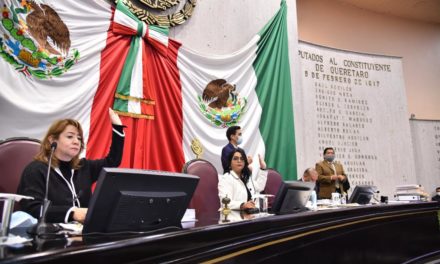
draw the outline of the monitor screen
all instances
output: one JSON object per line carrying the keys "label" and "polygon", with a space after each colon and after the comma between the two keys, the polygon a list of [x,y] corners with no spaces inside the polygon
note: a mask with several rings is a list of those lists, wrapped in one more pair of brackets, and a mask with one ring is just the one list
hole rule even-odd
{"label": "monitor screen", "polygon": [[366,204],[370,203],[371,200],[375,192],[376,194],[377,190],[378,189],[374,186],[366,185],[357,185],[353,191],[353,192],[350,197],[349,202],[350,203]]}
{"label": "monitor screen", "polygon": [[276,214],[289,214],[298,212],[306,210],[305,206],[310,197],[310,195],[316,185],[312,182],[292,181],[288,181],[281,184],[274,201],[272,208],[272,212]]}
{"label": "monitor screen", "polygon": [[101,232],[106,233],[110,232],[129,231],[145,231],[158,229],[171,226],[180,227],[181,220],[187,208],[200,177],[186,174],[134,169],[108,168],[104,168],[101,172],[93,195],[90,202],[83,229],[83,233]]}

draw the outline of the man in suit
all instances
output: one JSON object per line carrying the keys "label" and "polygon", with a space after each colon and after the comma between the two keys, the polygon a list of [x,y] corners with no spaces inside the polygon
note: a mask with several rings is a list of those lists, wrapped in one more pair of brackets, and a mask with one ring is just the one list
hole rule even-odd
{"label": "man in suit", "polygon": [[[227,168],[227,167],[229,155],[236,149],[240,147],[237,145],[239,145],[243,142],[242,135],[241,127],[239,126],[232,126],[228,128],[226,132],[226,136],[229,142],[227,145],[223,147],[221,155],[221,159],[222,165],[224,172],[230,168]],[[252,158],[251,156],[247,156],[248,161],[249,165],[249,168],[252,172],[252,168],[250,164],[252,163]]]}
{"label": "man in suit", "polygon": [[334,161],[335,157],[335,152],[332,147],[325,148],[323,153],[324,157],[323,161],[316,163],[315,168],[318,173],[318,178],[317,182],[320,187],[318,197],[321,199],[330,199],[332,193],[337,192],[343,194],[350,188],[348,180],[343,167],[341,163],[337,161]]}
{"label": "man in suit", "polygon": [[304,172],[302,177],[300,180],[300,181],[307,182],[311,182],[315,183],[315,185],[314,189],[316,193],[317,194],[318,194],[320,189],[319,187],[319,183],[317,182],[318,178],[318,172],[314,169],[316,168],[307,168]]}
{"label": "man in suit", "polygon": [[430,200],[440,202],[440,187],[437,187],[436,190],[436,195],[432,197],[432,199]]}

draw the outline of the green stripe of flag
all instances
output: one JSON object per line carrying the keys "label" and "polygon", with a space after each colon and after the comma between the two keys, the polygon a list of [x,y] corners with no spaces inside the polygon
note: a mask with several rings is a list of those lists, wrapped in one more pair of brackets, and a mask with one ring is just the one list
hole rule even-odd
{"label": "green stripe of flag", "polygon": [[116,9],[132,19],[138,23],[142,23],[141,22],[128,8],[123,2],[124,1],[120,0],[117,2]]}
{"label": "green stripe of flag", "polygon": [[[133,37],[130,46],[128,54],[118,83],[117,89],[117,93],[126,96],[130,96],[131,80],[133,70],[137,55],[139,51],[139,47],[141,39],[137,37]],[[114,109],[120,111],[127,112],[128,106],[128,102],[129,101],[115,98]]]}
{"label": "green stripe of flag", "polygon": [[162,34],[166,36],[170,35],[169,34],[169,28],[163,27],[152,25],[148,25],[149,29],[152,30],[153,30]]}
{"label": "green stripe of flag", "polygon": [[262,110],[262,114],[260,124],[260,131],[265,143],[266,153],[265,157],[267,165],[278,170],[286,180],[297,180],[297,167],[294,124],[290,69],[288,51],[287,18],[287,7],[285,1],[282,1],[280,10],[263,29],[259,32],[260,38],[257,51],[257,57],[253,65],[256,73],[257,79],[256,91]]}

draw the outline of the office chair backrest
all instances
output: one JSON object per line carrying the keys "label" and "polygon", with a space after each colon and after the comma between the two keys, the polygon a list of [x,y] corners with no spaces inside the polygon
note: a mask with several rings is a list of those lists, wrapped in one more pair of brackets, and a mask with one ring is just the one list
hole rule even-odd
{"label": "office chair backrest", "polygon": [[5,140],[0,142],[0,173],[1,177],[0,186],[0,193],[16,193],[22,172],[26,165],[30,163],[38,152],[40,148],[40,144],[38,140],[34,139],[21,137],[19,138],[9,138]]}
{"label": "office chair backrest", "polygon": [[218,174],[216,168],[209,162],[205,160],[201,159],[195,159],[186,163],[183,168],[183,172],[194,175],[199,176],[200,178],[198,185],[194,193],[191,201],[189,207],[197,210],[197,212],[211,213],[217,212],[220,207],[220,203],[218,195]]}
{"label": "office chair backrest", "polygon": [[[267,194],[276,195],[283,180],[281,174],[277,171],[274,169],[269,168],[268,171],[266,186],[265,185],[264,193]],[[269,197],[268,201],[269,207],[271,207],[274,200],[274,197]]]}

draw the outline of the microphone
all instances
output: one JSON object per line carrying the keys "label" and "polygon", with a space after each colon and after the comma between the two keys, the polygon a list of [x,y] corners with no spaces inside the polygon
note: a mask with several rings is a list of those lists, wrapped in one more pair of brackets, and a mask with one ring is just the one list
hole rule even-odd
{"label": "microphone", "polygon": [[46,177],[45,196],[41,210],[40,215],[39,221],[36,225],[32,227],[32,229],[28,231],[31,234],[39,236],[49,235],[57,233],[57,232],[62,229],[57,225],[50,223],[46,223],[46,214],[51,202],[48,198],[49,179],[51,167],[52,159],[54,152],[57,147],[57,142],[53,142],[51,145],[51,150],[50,155],[48,161],[48,167]]}
{"label": "microphone", "polygon": [[[48,200],[48,196],[49,178],[50,172],[52,160],[53,154],[55,150],[57,147],[57,142],[52,142],[51,146],[51,150],[50,155],[48,162],[48,168],[46,176],[46,182],[45,195],[44,202],[51,202]],[[44,214],[40,214],[40,219],[43,215],[45,218],[45,214]],[[43,213],[44,213],[44,205],[43,207]]]}

